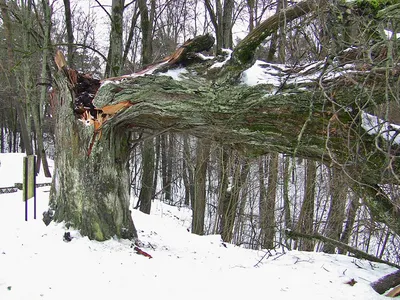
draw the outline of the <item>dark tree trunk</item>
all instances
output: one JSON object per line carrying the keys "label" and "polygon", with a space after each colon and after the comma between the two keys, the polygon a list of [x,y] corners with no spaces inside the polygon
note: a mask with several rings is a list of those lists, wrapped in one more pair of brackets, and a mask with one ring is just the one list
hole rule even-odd
{"label": "dark tree trunk", "polygon": [[[345,175],[340,169],[332,169],[331,172],[332,173],[330,180],[331,199],[329,211],[327,219],[326,235],[327,237],[335,240],[339,240],[342,232],[344,219],[345,219],[345,208],[347,193],[347,187],[346,183],[344,179]],[[323,248],[323,252],[328,253],[335,253],[335,246],[330,244],[324,244]]]}
{"label": "dark tree trunk", "polygon": [[391,288],[396,287],[394,286],[400,285],[400,270],[398,270],[381,278],[371,283],[371,286],[377,293],[382,294],[384,293]]}
{"label": "dark tree trunk", "polygon": [[194,185],[195,187],[194,180],[192,158],[192,156],[190,150],[190,144],[189,146],[190,141],[189,137],[185,134],[183,138],[184,139],[183,144],[183,156],[184,154],[182,170],[183,168],[183,177],[185,188],[185,205],[189,206],[190,205],[193,209],[194,205]]}
{"label": "dark tree trunk", "polygon": [[210,151],[210,141],[201,140],[199,139],[197,144],[196,155],[196,165],[194,175],[194,201],[192,223],[192,233],[200,235],[204,235],[204,222],[206,203],[206,187],[207,179],[206,181],[208,163]]}
{"label": "dark tree trunk", "polygon": [[222,208],[222,214],[221,223],[222,227],[221,236],[223,241],[227,242],[231,242],[233,237],[233,233],[234,225],[236,220],[237,212],[237,208],[240,200],[240,196],[242,188],[247,178],[249,170],[249,165],[246,159],[241,159],[237,157],[232,160],[231,166],[233,170],[232,178],[230,184],[232,186],[228,186],[223,199],[220,199],[223,201]]}
{"label": "dark tree trunk", "polygon": [[[146,0],[138,0],[138,5],[140,13],[141,20],[142,40],[142,65],[147,65],[151,63],[153,54],[152,43],[152,31],[153,25],[152,14],[149,13],[147,6]],[[154,5],[154,0],[151,0],[152,8]],[[153,12],[153,8],[151,12]]]}
{"label": "dark tree trunk", "polygon": [[[306,161],[305,190],[304,198],[297,226],[297,231],[306,234],[312,234],[314,231],[314,209],[315,193],[316,171],[316,162],[308,160]],[[310,239],[301,239],[299,247],[299,250],[306,251],[314,251],[314,242]]]}
{"label": "dark tree trunk", "polygon": [[50,207],[55,210],[54,219],[59,222],[65,221],[67,225],[79,229],[82,234],[97,240],[102,241],[115,236],[130,239],[137,237],[129,208],[130,204],[130,174],[128,162],[129,158],[129,133],[117,127],[103,131],[101,136],[93,146],[89,155],[92,138],[96,138],[92,127],[85,126],[74,114],[72,109],[75,95],[71,91],[65,77],[61,76],[57,81],[59,95],[56,119],[55,139],[56,147],[55,167],[50,197]]}
{"label": "dark tree trunk", "polygon": [[151,208],[151,202],[153,197],[154,191],[154,185],[153,187],[154,182],[155,164],[155,158],[154,143],[153,138],[148,137],[143,143],[142,154],[142,175],[141,188],[138,201],[140,202],[140,209],[143,213],[150,214]]}
{"label": "dark tree trunk", "polygon": [[120,75],[123,67],[122,64],[123,56],[123,18],[124,6],[125,0],[112,0],[111,14],[110,18],[111,18],[110,45],[107,59],[107,63],[105,71],[106,76],[110,77]]}
{"label": "dark tree trunk", "polygon": [[71,13],[70,0],[63,0],[64,1],[65,17],[65,22],[67,33],[67,48],[68,50],[67,55],[67,59],[68,65],[72,68],[74,68],[74,47],[73,42],[74,44],[74,38],[72,24],[72,18]]}
{"label": "dark tree trunk", "polygon": [[161,166],[162,174],[162,182],[163,188],[164,198],[167,203],[172,203],[172,162],[174,150],[173,149],[173,138],[172,134],[165,134],[161,136],[162,162],[162,168]]}
{"label": "dark tree trunk", "polygon": [[268,181],[264,217],[262,228],[263,228],[263,248],[268,249],[274,249],[274,241],[276,229],[275,228],[275,208],[276,194],[278,174],[278,162],[279,158],[278,153],[273,153],[269,155],[268,164]]}
{"label": "dark tree trunk", "polygon": [[[356,214],[359,207],[359,198],[353,193],[350,194],[351,200],[350,198],[349,205],[347,214],[347,218],[344,227],[343,231],[340,238],[340,242],[347,244],[349,244],[349,240],[352,232],[356,217]],[[341,254],[345,253],[345,249],[339,247],[338,249],[338,253]]]}

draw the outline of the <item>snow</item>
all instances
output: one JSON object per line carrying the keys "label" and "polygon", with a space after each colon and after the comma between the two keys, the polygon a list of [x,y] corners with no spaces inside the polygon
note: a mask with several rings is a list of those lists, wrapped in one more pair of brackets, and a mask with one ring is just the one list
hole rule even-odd
{"label": "snow", "polygon": [[[221,242],[220,236],[198,236],[190,233],[191,213],[190,209],[173,207],[158,201],[153,202],[151,216],[132,209],[133,216],[142,245],[141,249],[152,255],[152,260],[135,253],[130,241],[113,239],[100,243],[81,236],[77,231],[71,229],[72,241],[68,243],[63,241],[64,225],[52,222],[47,228],[40,219],[24,222],[24,207],[21,192],[0,195],[0,300],[69,299],[175,299],[281,299],[387,299],[373,291],[368,283],[395,270],[391,267],[346,256],[317,253],[279,250],[270,252],[250,250]],[[22,154],[1,154],[0,183],[20,181],[22,170]],[[37,194],[39,215],[48,208],[49,187],[38,188]],[[358,282],[353,287],[345,283],[352,279]]]}
{"label": "snow", "polygon": [[210,60],[216,58],[213,56],[207,56],[201,53],[196,53],[196,56],[203,60]]}
{"label": "snow", "polygon": [[223,67],[231,58],[232,52],[234,52],[230,49],[222,49],[222,52],[226,53],[227,55],[224,61],[220,62],[217,62],[213,64],[210,68],[210,69],[219,68]]}
{"label": "snow", "polygon": [[177,81],[181,81],[182,79],[186,78],[185,75],[186,74],[188,73],[188,70],[184,68],[179,68],[175,69],[170,69],[163,73],[159,73],[158,75],[163,76],[169,76],[173,78],[173,79]]}
{"label": "snow", "polygon": [[[384,29],[384,33],[388,40],[392,39],[393,35],[393,32],[389,30]],[[399,39],[400,37],[400,33],[396,33],[395,35],[395,39]]]}
{"label": "snow", "polygon": [[393,143],[400,144],[400,125],[392,124],[379,118],[376,116],[363,112],[362,115],[362,127],[366,130],[368,134],[373,135],[377,135],[381,136],[388,141]]}
{"label": "snow", "polygon": [[[241,82],[242,83],[249,86],[254,86],[260,84],[269,84],[278,87],[281,85],[279,73],[279,70],[271,67],[264,67],[270,65],[258,59],[253,65],[253,66],[246,70],[242,73]],[[278,65],[282,67],[284,65]]]}

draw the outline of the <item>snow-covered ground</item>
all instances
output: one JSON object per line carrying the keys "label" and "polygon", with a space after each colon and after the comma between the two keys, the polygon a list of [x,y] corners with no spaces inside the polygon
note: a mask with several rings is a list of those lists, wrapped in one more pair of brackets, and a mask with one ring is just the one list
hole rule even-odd
{"label": "snow-covered ground", "polygon": [[[154,258],[149,258],[136,254],[129,241],[113,239],[102,243],[88,240],[71,230],[72,242],[63,242],[63,236],[66,230],[62,224],[51,223],[47,228],[40,219],[34,220],[31,212],[29,222],[24,222],[24,206],[21,192],[0,195],[0,300],[16,299],[20,300],[51,299],[57,300],[88,299],[252,299],[388,299],[374,292],[368,284],[378,278],[393,271],[391,267],[345,256],[293,251],[272,253],[270,257],[263,251],[248,250],[229,244],[223,244],[219,236],[197,236],[190,233],[190,209],[172,207],[157,201],[153,203],[152,214],[148,216],[134,210],[133,216],[144,250]],[[14,181],[20,181],[22,155],[1,154],[0,186],[5,186]],[[50,187],[38,188],[38,216],[47,208]],[[353,286],[345,283],[352,279],[358,282]]]}

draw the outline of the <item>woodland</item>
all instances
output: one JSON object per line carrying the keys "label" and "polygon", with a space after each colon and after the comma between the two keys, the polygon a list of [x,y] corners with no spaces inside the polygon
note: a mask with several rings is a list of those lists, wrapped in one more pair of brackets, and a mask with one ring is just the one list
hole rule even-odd
{"label": "woodland", "polygon": [[[400,4],[394,0],[309,0],[301,1],[273,0],[222,1],[162,0],[62,1],[0,0],[1,22],[0,152],[23,152],[37,155],[38,165],[50,176],[47,159],[54,159],[55,165],[48,215],[58,222],[64,222],[92,239],[103,241],[112,237],[135,239],[140,225],[132,221],[131,210],[136,209],[149,214],[153,198],[172,205],[190,207],[193,213],[191,232],[199,235],[220,234],[223,241],[253,249],[292,249],[347,254],[400,266],[400,227],[399,170],[400,96],[399,73]],[[256,83],[245,80],[256,77]]]}

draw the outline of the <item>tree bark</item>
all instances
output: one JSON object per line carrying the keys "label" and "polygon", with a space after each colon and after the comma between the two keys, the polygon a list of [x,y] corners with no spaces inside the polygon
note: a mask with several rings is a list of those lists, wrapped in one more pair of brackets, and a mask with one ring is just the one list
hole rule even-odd
{"label": "tree bark", "polygon": [[275,211],[276,195],[276,191],[278,183],[278,174],[279,170],[278,169],[279,156],[277,152],[270,154],[268,168],[268,182],[266,204],[266,210],[265,227],[264,242],[263,246],[267,249],[273,249],[276,230],[275,223]]}
{"label": "tree bark", "polygon": [[[305,181],[304,194],[304,198],[297,226],[297,231],[307,234],[311,234],[314,230],[314,212],[315,192],[316,170],[316,164],[314,161],[306,161]],[[299,246],[299,250],[306,251],[314,251],[314,242],[309,239],[302,239]]]}
{"label": "tree bark", "polygon": [[[349,244],[349,240],[352,232],[356,217],[356,214],[359,207],[359,198],[353,193],[351,193],[350,196],[349,207],[347,213],[347,217],[342,234],[341,233],[340,242],[341,242],[345,244]],[[338,249],[338,253],[340,254],[344,254],[345,253],[345,249],[339,247]]]}
{"label": "tree bark", "polygon": [[221,234],[222,240],[225,242],[231,242],[233,237],[233,231],[237,213],[237,209],[240,199],[240,194],[248,175],[249,169],[249,165],[246,159],[241,159],[236,156],[231,163],[231,167],[234,168],[233,173],[231,177],[231,186],[228,186],[223,199],[220,199],[224,202],[222,203]]}
{"label": "tree bark", "polygon": [[121,72],[123,68],[122,63],[123,59],[122,55],[123,47],[123,18],[124,6],[125,0],[112,0],[111,17],[110,45],[107,60],[106,70],[105,71],[106,77],[117,76],[121,75]]}
{"label": "tree bark", "polygon": [[68,82],[64,75],[58,75],[57,82],[59,96],[56,117],[55,141],[56,145],[55,167],[50,197],[50,208],[55,210],[54,219],[59,222],[65,221],[67,226],[71,226],[80,230],[81,234],[87,236],[91,239],[102,241],[114,236],[130,239],[137,237],[137,233],[133,223],[129,208],[130,202],[130,197],[129,144],[129,132],[121,130],[117,127],[102,131],[101,136],[93,146],[88,156],[88,150],[92,140],[96,136],[92,127],[85,126],[73,113],[72,109],[76,92],[80,86],[87,84],[87,78],[78,77],[79,86],[73,82]]}
{"label": "tree bark", "polygon": [[[142,40],[142,65],[147,65],[151,63],[153,54],[152,43],[152,31],[153,25],[151,16],[149,16],[149,12],[147,7],[146,0],[138,0],[138,5],[140,13],[141,20]],[[152,0],[152,5],[154,5],[154,1]]]}
{"label": "tree bark", "polygon": [[204,235],[204,222],[206,203],[206,186],[207,182],[206,178],[207,174],[208,161],[210,152],[210,142],[206,140],[198,140],[196,152],[196,165],[194,175],[194,181],[195,185],[194,190],[194,201],[192,221],[192,233],[200,235]]}
{"label": "tree bark", "polygon": [[371,286],[377,293],[382,294],[384,293],[391,288],[396,287],[394,286],[400,285],[400,270],[398,270],[385,276],[371,283]]}
{"label": "tree bark", "polygon": [[141,188],[138,201],[140,202],[140,211],[147,214],[150,214],[151,208],[151,202],[154,195],[154,186],[155,160],[154,142],[152,137],[145,137],[145,141],[143,142],[142,153],[142,173]]}
{"label": "tree bark", "polygon": [[[331,172],[332,174],[330,179],[330,183],[331,199],[329,211],[327,218],[326,237],[336,240],[339,240],[342,232],[343,224],[345,216],[345,208],[347,193],[347,187],[346,183],[344,179],[344,175],[341,170],[337,169],[332,169]],[[323,248],[323,252],[328,253],[335,253],[335,247],[330,244],[324,244]]]}
{"label": "tree bark", "polygon": [[72,25],[72,18],[71,13],[70,0],[63,0],[64,2],[65,18],[65,22],[67,34],[67,50],[68,48],[67,57],[68,64],[71,68],[75,68],[74,61],[74,44],[73,46],[74,41],[74,37]]}

